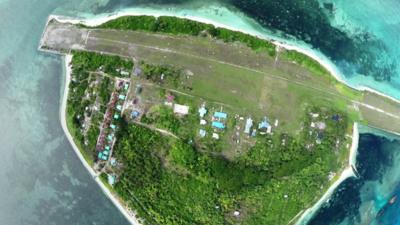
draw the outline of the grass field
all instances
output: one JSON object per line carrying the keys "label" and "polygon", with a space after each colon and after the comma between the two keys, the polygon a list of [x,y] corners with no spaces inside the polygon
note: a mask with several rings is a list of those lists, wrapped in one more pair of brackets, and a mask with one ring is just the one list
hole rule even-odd
{"label": "grass field", "polygon": [[[76,28],[71,29],[53,23],[48,30],[56,30],[57,37],[48,42],[48,48],[65,52],[69,48],[104,54],[105,67],[115,68],[111,55],[121,56],[125,62],[134,62],[136,68],[147,68],[143,75],[131,78],[131,93],[126,102],[133,102],[137,98],[143,110],[141,120],[130,119],[130,110],[118,124],[119,128],[114,155],[123,166],[111,167],[106,171],[117,175],[118,181],[112,189],[143,218],[150,224],[213,224],[286,225],[300,212],[314,203],[337,177],[341,170],[347,165],[348,151],[351,141],[348,137],[354,121],[367,121],[375,126],[393,126],[392,121],[373,110],[361,106],[363,102],[382,107],[394,113],[399,109],[391,102],[380,102],[378,96],[366,96],[337,82],[319,65],[305,59],[292,52],[279,52],[272,56],[263,51],[256,51],[239,42],[227,43],[206,37],[158,34],[135,31],[124,31]],[[256,125],[266,116],[271,124],[279,120],[279,125],[273,127],[273,132],[267,135],[259,134],[251,137],[242,131],[247,117],[253,117]],[[164,105],[167,94],[175,96],[174,103],[187,105],[191,108],[187,116],[174,115],[172,108]],[[221,110],[228,113],[225,130],[211,129],[212,113]],[[88,54],[76,53],[82,62],[98,65],[99,54]],[[207,125],[199,125],[198,107],[205,102],[209,113],[203,118],[208,121]],[[199,129],[206,129],[208,137],[199,138]],[[163,80],[160,71],[174,71]],[[212,132],[220,134],[220,140],[211,139]],[[134,90],[138,83],[143,88],[140,93]],[[334,171],[337,176],[331,180],[326,179]],[[240,211],[240,216],[235,215],[234,211]],[[240,133],[238,143],[236,133]]]}

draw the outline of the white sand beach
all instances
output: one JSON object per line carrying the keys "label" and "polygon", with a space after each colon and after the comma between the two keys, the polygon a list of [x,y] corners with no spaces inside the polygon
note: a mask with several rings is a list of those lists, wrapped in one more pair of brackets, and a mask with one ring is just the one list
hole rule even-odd
{"label": "white sand beach", "polygon": [[72,136],[69,132],[67,126],[66,115],[67,111],[66,110],[67,100],[72,69],[71,68],[70,63],[72,59],[72,55],[65,55],[65,77],[64,90],[60,112],[60,117],[62,128],[75,152],[82,163],[99,186],[106,195],[120,211],[132,225],[141,225],[136,218],[135,214],[133,213],[124,206],[122,202],[119,201],[117,197],[112,194],[110,190],[106,187],[100,179],[99,174],[95,172],[85,159],[77,146],[74,141]]}
{"label": "white sand beach", "polygon": [[[304,212],[296,224],[303,224],[311,218],[324,202],[328,201],[335,189],[347,178],[355,176],[352,166],[355,166],[359,135],[358,130],[358,124],[355,122],[353,129],[353,138],[349,158],[349,166],[343,171],[338,179],[331,185],[327,191],[314,206],[304,211]],[[133,214],[129,213],[127,209],[122,204],[104,185],[96,175],[93,170],[84,159],[68,131],[66,125],[65,116],[66,98],[66,93],[68,93],[68,84],[70,77],[70,69],[68,65],[71,58],[69,54],[66,58],[66,81],[62,108],[61,111],[61,119],[64,130],[75,151],[84,165],[95,179],[105,193],[113,202],[130,222],[135,225],[139,223]],[[51,15],[48,20],[55,19],[60,22],[76,24],[80,23],[89,26],[96,26],[111,20],[124,16],[147,15],[156,17],[165,15],[165,13],[148,13],[126,12],[119,12],[92,19],[75,19],[67,17],[55,15]],[[291,50],[295,50],[304,54],[312,58],[317,61],[329,71],[338,81],[348,85],[342,78],[342,77],[334,65],[327,59],[323,59],[311,51],[303,48],[278,41],[273,41],[274,44],[280,47]],[[266,38],[254,33],[244,30],[236,29],[235,27],[229,26],[204,18],[192,16],[176,16],[178,17],[190,19],[200,22],[212,24],[215,26],[242,32],[257,36],[257,37],[270,40]],[[373,92],[391,99],[396,100],[389,96],[371,89],[364,87],[358,87],[357,90],[365,90]]]}
{"label": "white sand beach", "polygon": [[313,217],[320,207],[326,202],[330,200],[330,198],[335,190],[342,182],[351,177],[356,177],[356,174],[354,172],[352,167],[354,167],[355,169],[356,158],[359,140],[358,124],[354,123],[353,127],[352,144],[350,149],[349,158],[349,165],[345,168],[338,179],[334,182],[320,199],[317,203],[315,203],[313,207],[309,208],[302,214],[300,218],[297,222],[296,225],[303,225],[307,224],[309,220]]}

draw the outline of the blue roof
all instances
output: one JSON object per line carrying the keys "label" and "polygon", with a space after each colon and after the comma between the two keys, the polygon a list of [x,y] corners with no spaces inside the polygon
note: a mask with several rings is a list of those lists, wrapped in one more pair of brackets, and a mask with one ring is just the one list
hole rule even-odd
{"label": "blue roof", "polygon": [[109,152],[107,151],[103,151],[103,155],[109,156],[107,155],[109,155]]}
{"label": "blue roof", "polygon": [[204,117],[204,116],[207,112],[207,110],[203,107],[202,106],[199,110],[200,117]]}
{"label": "blue roof", "polygon": [[222,123],[218,121],[213,121],[212,124],[212,126],[220,129],[224,129],[225,127],[226,126]]}
{"label": "blue roof", "polygon": [[119,95],[119,99],[124,100],[125,100],[125,95]]}
{"label": "blue roof", "polygon": [[114,116],[114,119],[118,119],[119,117],[118,113],[117,115],[116,113]]}
{"label": "blue roof", "polygon": [[107,139],[108,137],[108,141],[109,139],[110,141],[114,138],[113,137],[112,135],[108,135]]}
{"label": "blue roof", "polygon": [[227,118],[227,114],[223,112],[215,112],[214,115],[214,117],[225,119]]}
{"label": "blue roof", "polygon": [[103,153],[101,152],[98,153],[98,158],[101,159],[103,155]]}
{"label": "blue roof", "polygon": [[110,150],[110,146],[105,146],[105,150]]}
{"label": "blue roof", "polygon": [[269,127],[270,126],[268,122],[265,120],[263,121],[260,123],[259,122],[258,128],[261,129],[265,129]]}
{"label": "blue roof", "polygon": [[109,126],[113,129],[117,128],[116,127],[116,125],[112,124]]}
{"label": "blue roof", "polygon": [[122,106],[121,105],[117,105],[116,107],[118,110],[122,110]]}
{"label": "blue roof", "polygon": [[135,118],[139,116],[141,114],[137,111],[133,111],[131,114],[132,117]]}
{"label": "blue roof", "polygon": [[125,83],[124,88],[126,91],[129,87],[129,84],[127,83]]}

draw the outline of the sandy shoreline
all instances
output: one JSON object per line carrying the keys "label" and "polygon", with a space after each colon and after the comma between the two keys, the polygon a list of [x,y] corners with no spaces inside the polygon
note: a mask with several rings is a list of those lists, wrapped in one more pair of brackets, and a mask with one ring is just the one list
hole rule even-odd
{"label": "sandy shoreline", "polygon": [[83,24],[87,26],[97,26],[102,24],[110,20],[125,16],[139,16],[144,15],[157,17],[164,16],[174,16],[180,18],[184,18],[189,19],[203,23],[211,24],[217,27],[229,29],[234,31],[238,31],[255,36],[262,39],[270,41],[277,46],[290,50],[294,50],[304,54],[311,58],[315,60],[328,70],[335,79],[349,87],[353,88],[360,91],[367,91],[387,98],[400,104],[400,100],[368,87],[364,86],[352,86],[345,81],[343,77],[334,64],[329,61],[325,56],[319,55],[312,51],[283,41],[278,41],[273,39],[273,37],[269,37],[263,36],[258,33],[236,28],[232,26],[227,25],[208,19],[196,16],[185,15],[185,16],[178,15],[174,15],[170,13],[163,12],[159,13],[153,12],[150,13],[146,12],[139,12],[121,11],[116,13],[105,14],[101,17],[86,19],[77,19],[64,16],[56,15],[50,15],[48,21],[55,19],[60,22],[75,24]]}
{"label": "sandy shoreline", "polygon": [[60,117],[62,128],[67,138],[76,154],[84,166],[89,172],[92,177],[100,187],[106,195],[132,225],[140,225],[134,214],[124,207],[123,205],[111,192],[103,183],[100,179],[99,174],[95,172],[85,159],[79,149],[76,145],[71,134],[69,132],[67,127],[66,118],[66,113],[67,113],[66,109],[68,92],[72,69],[71,68],[70,63],[72,59],[72,55],[65,55],[65,77],[64,90],[60,112]]}
{"label": "sandy shoreline", "polygon": [[335,190],[342,182],[351,177],[356,177],[356,175],[353,170],[353,168],[355,168],[357,152],[358,148],[359,138],[358,123],[354,123],[353,127],[352,142],[352,143],[349,154],[349,163],[347,167],[342,172],[338,180],[336,180],[319,200],[318,202],[314,204],[315,205],[310,208],[306,209],[305,211],[297,222],[296,225],[304,225],[308,223],[309,221],[315,214],[322,205],[324,203],[328,201],[332,195]]}
{"label": "sandy shoreline", "polygon": [[[350,177],[354,177],[355,175],[351,166],[355,166],[359,135],[358,130],[358,124],[355,122],[353,129],[353,138],[349,158],[349,165],[341,174],[338,180],[333,183],[326,192],[315,205],[304,212],[296,224],[300,225],[309,220],[315,213],[319,209],[321,205],[329,199],[336,188],[345,180]],[[64,93],[63,105],[61,111],[61,119],[64,131],[81,161],[95,179],[104,192],[113,202],[129,221],[130,223],[136,225],[140,223],[132,216],[129,213],[119,201],[116,197],[113,196],[96,175],[93,169],[88,164],[83,157],[74,142],[66,127],[65,113],[66,101],[66,93],[68,93],[68,85],[70,77],[70,68],[68,68],[69,60],[71,60],[71,55],[66,55],[66,85]],[[75,24],[81,23],[88,26],[96,26],[111,20],[122,16],[147,15],[156,17],[166,15],[163,13],[158,14],[154,13],[149,14],[143,13],[138,13],[122,12],[107,15],[103,17],[91,19],[75,19],[63,16],[51,15],[48,20],[55,19],[60,22],[65,22]],[[319,62],[323,66],[340,82],[349,86],[342,78],[342,77],[334,65],[326,60],[322,59],[313,52],[303,48],[277,41],[272,41],[276,45],[291,50],[295,50],[302,53]],[[257,36],[258,38],[267,39],[256,34],[218,23],[214,21],[198,17],[188,16],[179,16],[177,17],[190,19],[205,23],[213,24],[214,26],[242,32]],[[369,91],[388,98],[400,103],[400,101],[370,88],[366,87],[358,87],[355,89],[362,91]]]}

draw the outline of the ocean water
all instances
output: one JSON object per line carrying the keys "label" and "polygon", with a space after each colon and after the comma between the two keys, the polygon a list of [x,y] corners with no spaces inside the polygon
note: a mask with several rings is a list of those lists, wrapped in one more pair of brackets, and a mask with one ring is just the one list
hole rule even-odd
{"label": "ocean water", "polygon": [[101,191],[82,165],[70,146],[61,128],[59,117],[59,110],[63,84],[63,58],[39,53],[37,49],[39,40],[48,15],[56,9],[70,15],[91,11],[91,5],[78,1],[66,4],[62,1],[50,0],[36,0],[16,1],[0,0],[0,161],[0,225],[46,225],[55,224],[62,225],[85,224],[128,224],[125,219]]}
{"label": "ocean water", "polygon": [[357,169],[360,175],[360,178],[350,178],[341,184],[329,202],[325,203],[318,213],[308,224],[311,225],[360,225],[364,224],[383,225],[395,225],[400,224],[400,199],[397,198],[391,205],[389,202],[395,196],[400,196],[400,182],[399,178],[400,174],[400,138],[368,129],[365,129],[360,137],[359,153],[357,159]]}
{"label": "ocean water", "polygon": [[[91,179],[71,148],[61,129],[59,118],[59,110],[63,84],[63,62],[61,57],[37,52],[37,45],[48,15],[53,13],[76,17],[95,17],[121,10],[149,13],[176,14],[183,16],[194,16],[210,20],[248,32],[302,46],[335,65],[350,86],[370,86],[400,100],[399,74],[400,34],[399,14],[400,4],[397,0],[354,0],[310,1],[290,0],[253,0],[190,1],[182,0],[97,0],[73,0],[69,1],[53,0],[0,0],[0,217],[0,224],[14,225],[25,224],[127,224],[127,222]],[[400,181],[400,143],[395,137],[373,130],[365,129],[361,137],[357,168],[362,175],[360,179],[350,179],[341,185],[328,205],[319,212],[310,224],[400,224],[400,199],[389,207],[385,205],[392,196],[400,192],[398,185]],[[376,215],[383,208],[383,213],[376,219]]]}

